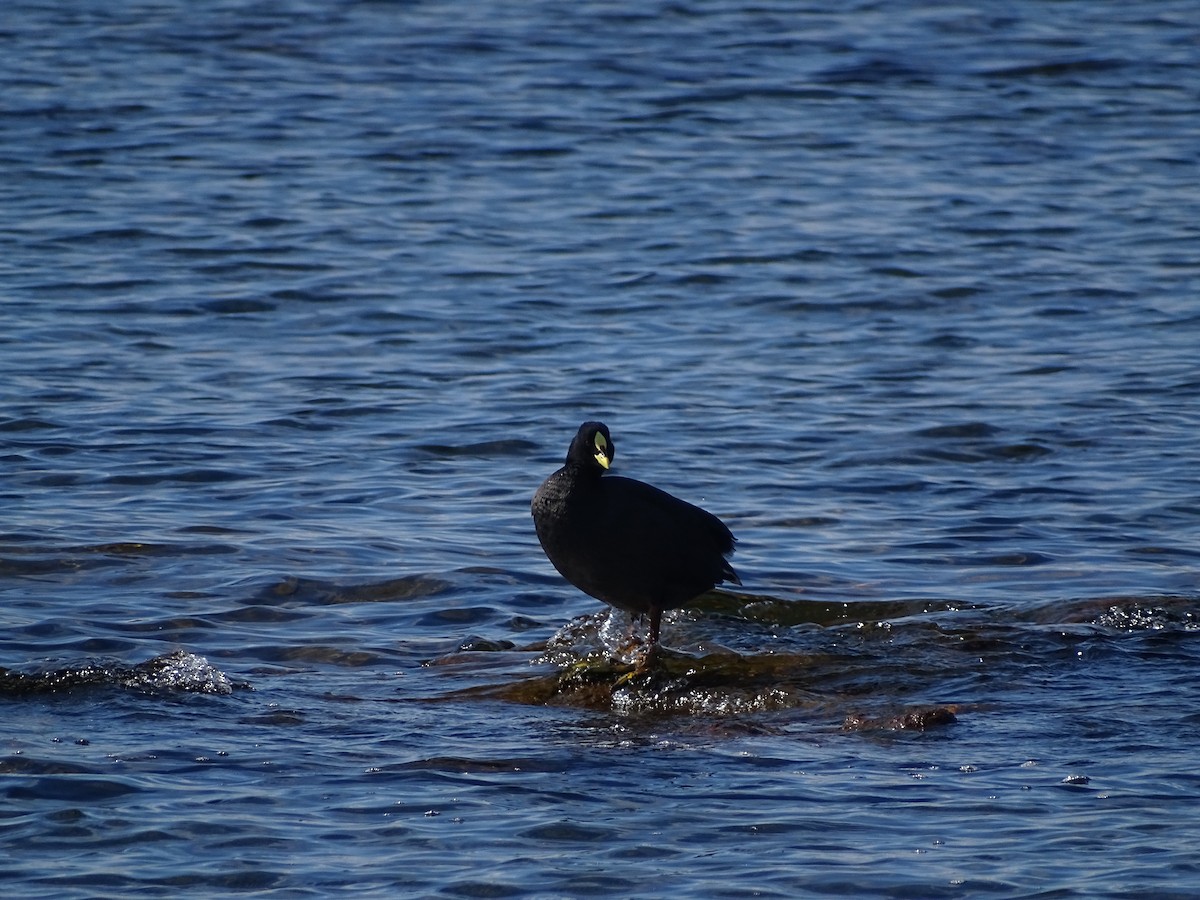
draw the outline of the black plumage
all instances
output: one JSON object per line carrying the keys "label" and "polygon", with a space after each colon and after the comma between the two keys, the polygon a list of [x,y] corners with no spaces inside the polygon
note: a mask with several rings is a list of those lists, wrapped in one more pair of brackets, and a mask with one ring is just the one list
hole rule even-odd
{"label": "black plumage", "polygon": [[586,593],[610,605],[650,619],[650,646],[658,642],[662,611],[683,606],[721,582],[742,583],[726,557],[733,553],[736,539],[720,519],[706,511],[641,481],[605,474],[616,454],[608,427],[592,420],[582,424],[570,445],[564,466],[548,477],[533,496],[531,510],[540,544],[553,565],[568,581]]}

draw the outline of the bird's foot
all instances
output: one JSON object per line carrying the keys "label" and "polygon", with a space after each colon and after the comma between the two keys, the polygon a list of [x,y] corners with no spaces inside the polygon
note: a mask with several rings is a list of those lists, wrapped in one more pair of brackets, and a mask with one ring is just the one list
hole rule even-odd
{"label": "bird's foot", "polygon": [[660,649],[658,644],[648,644],[643,647],[632,669],[618,677],[614,682],[614,688],[621,687],[637,679],[646,678],[653,674],[653,670],[660,655]]}

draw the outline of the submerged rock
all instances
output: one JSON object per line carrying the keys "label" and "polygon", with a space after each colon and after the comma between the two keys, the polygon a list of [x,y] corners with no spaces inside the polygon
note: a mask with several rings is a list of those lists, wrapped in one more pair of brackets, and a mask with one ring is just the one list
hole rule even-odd
{"label": "submerged rock", "polygon": [[883,716],[868,716],[856,713],[847,716],[842,726],[843,731],[921,731],[952,724],[957,722],[957,706],[934,706],[914,708]]}

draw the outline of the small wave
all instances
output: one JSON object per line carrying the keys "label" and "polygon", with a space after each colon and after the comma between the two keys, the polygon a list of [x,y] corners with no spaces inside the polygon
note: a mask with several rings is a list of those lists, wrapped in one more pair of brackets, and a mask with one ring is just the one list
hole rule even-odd
{"label": "small wave", "polygon": [[1096,617],[1096,624],[1113,629],[1126,632],[1176,630],[1192,631],[1200,630],[1200,609],[1194,604],[1185,606],[1166,598],[1152,599],[1148,602],[1134,598],[1120,603],[1114,603]]}
{"label": "small wave", "polygon": [[1012,618],[1041,625],[1083,626],[1097,628],[1117,633],[1170,631],[1189,632],[1200,630],[1200,598],[1182,595],[1120,595],[1041,604],[1022,610],[1013,610]]}
{"label": "small wave", "polygon": [[116,687],[147,691],[177,691],[214,694],[230,694],[234,689],[249,686],[236,683],[201,656],[181,650],[159,656],[132,666],[108,663],[94,662],[36,673],[24,673],[0,667],[0,697],[17,698],[25,696],[63,693],[83,688]]}
{"label": "small wave", "polygon": [[451,588],[451,583],[443,578],[427,574],[417,574],[368,583],[345,585],[322,580],[288,576],[259,591],[257,602],[262,604],[296,606],[316,606],[412,600],[439,594]]}

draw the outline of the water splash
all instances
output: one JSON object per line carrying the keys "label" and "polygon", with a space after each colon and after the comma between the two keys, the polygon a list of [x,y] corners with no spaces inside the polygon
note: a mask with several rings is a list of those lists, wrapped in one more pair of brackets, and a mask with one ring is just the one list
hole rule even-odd
{"label": "water splash", "polygon": [[231,694],[236,687],[249,687],[234,682],[224,673],[212,665],[202,656],[179,650],[131,666],[111,663],[93,662],[35,673],[27,673],[0,668],[0,697],[15,698],[25,696],[63,693],[80,689],[110,686],[145,691],[177,691],[213,694]]}

